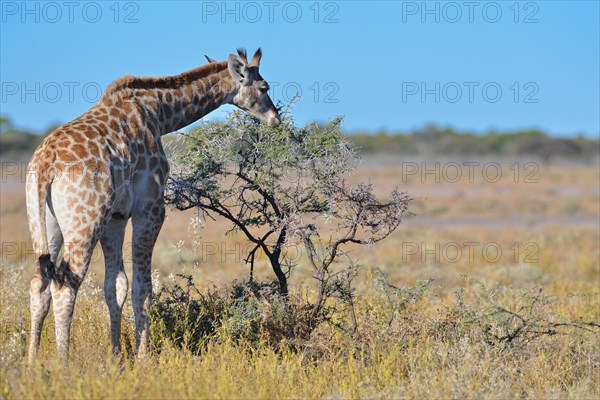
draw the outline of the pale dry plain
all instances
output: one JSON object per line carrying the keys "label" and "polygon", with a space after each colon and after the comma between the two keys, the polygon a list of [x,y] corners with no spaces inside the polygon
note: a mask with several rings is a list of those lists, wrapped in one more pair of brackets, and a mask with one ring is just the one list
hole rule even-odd
{"label": "pale dry plain", "polygon": [[[597,166],[550,166],[528,161],[466,160],[479,162],[479,166],[466,165],[462,159],[438,161],[401,161],[392,157],[367,159],[350,178],[353,182],[370,181],[383,198],[396,185],[415,197],[405,221],[393,235],[377,245],[353,249],[351,254],[362,266],[356,282],[357,333],[350,336],[329,325],[317,330],[299,351],[237,343],[220,338],[198,355],[170,348],[145,360],[128,359],[123,367],[110,361],[108,317],[101,290],[104,273],[101,252],[98,248],[75,311],[70,368],[63,370],[54,360],[52,316],[46,321],[40,365],[28,373],[24,363],[28,322],[28,280],[33,268],[21,180],[3,175],[0,234],[2,243],[0,330],[0,398],[208,397],[213,398],[423,398],[510,398],[598,398],[600,394],[600,334],[591,324],[585,329],[557,326],[554,333],[499,346],[486,339],[486,320],[479,323],[466,317],[465,309],[481,311],[493,305],[523,314],[522,303],[531,306],[524,316],[552,323],[600,322],[600,173]],[[156,285],[172,285],[174,272],[192,275],[201,291],[247,278],[249,272],[242,259],[249,247],[239,234],[224,235],[229,226],[221,221],[206,220],[194,212],[170,211],[153,254]],[[382,270],[394,286],[410,288],[429,278],[433,279],[420,299],[404,304],[391,323],[378,323],[377,314],[393,315],[372,283]],[[312,277],[300,254],[290,280],[292,292],[311,299]],[[125,341],[132,341],[132,313],[129,301],[125,313]],[[256,270],[259,280],[273,279],[263,259]],[[313,348],[320,348],[319,356],[306,354]],[[131,266],[126,257],[126,269],[131,277]],[[502,165],[500,177],[495,165],[496,161]]]}

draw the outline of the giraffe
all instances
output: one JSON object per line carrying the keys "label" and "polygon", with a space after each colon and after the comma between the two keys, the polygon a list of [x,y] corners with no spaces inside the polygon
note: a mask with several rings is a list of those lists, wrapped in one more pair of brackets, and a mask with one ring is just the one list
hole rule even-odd
{"label": "giraffe", "polygon": [[[26,182],[27,212],[36,261],[34,273],[30,283],[31,332],[28,361],[34,363],[44,320],[52,303],[55,322],[57,354],[64,360],[68,358],[71,321],[78,290],[86,274],[95,245],[100,242],[104,254],[106,273],[104,284],[105,299],[109,309],[112,351],[117,356],[120,352],[121,316],[129,285],[124,269],[122,251],[125,227],[131,218],[132,224],[132,299],[135,318],[136,352],[140,355],[146,354],[149,346],[149,309],[152,293],[150,266],[153,248],[165,217],[164,190],[169,168],[160,138],[164,134],[178,130],[194,122],[224,104],[231,104],[259,118],[271,127],[277,127],[282,121],[268,94],[269,87],[258,71],[263,51],[259,48],[249,63],[245,49],[238,49],[237,55],[230,54],[226,61],[217,62],[207,57],[208,64],[175,76],[152,78],[123,77],[110,84],[97,103],[81,116],[53,131],[36,150],[29,165]],[[63,250],[62,259],[58,259],[61,246]]]}

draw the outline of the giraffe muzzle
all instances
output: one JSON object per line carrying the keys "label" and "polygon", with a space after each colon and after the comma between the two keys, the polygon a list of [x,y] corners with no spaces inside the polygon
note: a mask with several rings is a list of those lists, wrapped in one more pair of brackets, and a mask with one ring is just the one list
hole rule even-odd
{"label": "giraffe muzzle", "polygon": [[274,128],[278,127],[281,123],[281,121],[279,117],[270,117],[267,121],[267,125],[270,127]]}
{"label": "giraffe muzzle", "polygon": [[278,127],[281,123],[281,120],[278,111],[273,107],[271,107],[265,116],[265,121],[268,126],[274,128]]}

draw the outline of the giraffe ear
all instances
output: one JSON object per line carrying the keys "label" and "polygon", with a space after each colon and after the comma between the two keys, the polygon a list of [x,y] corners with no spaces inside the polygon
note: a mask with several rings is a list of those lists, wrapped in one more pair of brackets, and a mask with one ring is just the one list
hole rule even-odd
{"label": "giraffe ear", "polygon": [[254,66],[259,67],[260,65],[260,61],[262,56],[262,52],[261,48],[258,48],[253,57],[250,63],[250,66]]}
{"label": "giraffe ear", "polygon": [[205,56],[205,57],[209,63],[216,63],[217,61],[206,55]]}
{"label": "giraffe ear", "polygon": [[241,57],[231,54],[230,54],[228,58],[228,69],[234,81],[239,82],[243,84],[248,82],[249,78],[248,69],[245,61]]}

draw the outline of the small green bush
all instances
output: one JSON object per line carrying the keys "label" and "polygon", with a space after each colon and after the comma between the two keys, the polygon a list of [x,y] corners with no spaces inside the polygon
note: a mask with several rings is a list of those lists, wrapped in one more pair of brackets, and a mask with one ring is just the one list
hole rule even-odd
{"label": "small green bush", "polygon": [[176,283],[171,287],[163,287],[157,295],[151,310],[151,342],[154,349],[160,351],[167,342],[174,347],[190,350],[197,355],[210,341],[223,342],[244,342],[255,348],[265,345],[276,349],[282,345],[289,349],[297,349],[300,343],[308,338],[315,325],[310,319],[312,306],[298,295],[284,296],[278,291],[278,282],[260,283],[255,281],[249,282],[233,282],[231,286],[209,290],[205,293],[200,292],[190,276],[177,275],[182,283]]}

